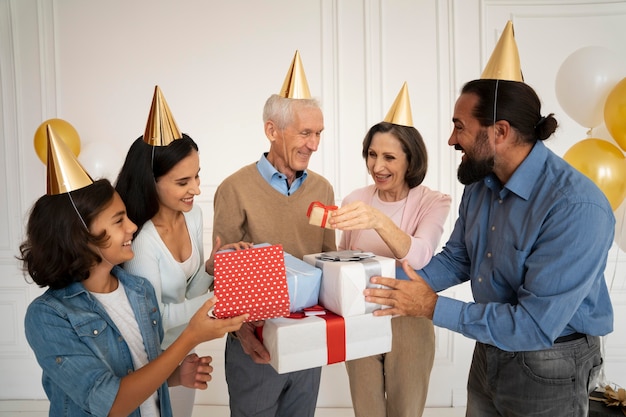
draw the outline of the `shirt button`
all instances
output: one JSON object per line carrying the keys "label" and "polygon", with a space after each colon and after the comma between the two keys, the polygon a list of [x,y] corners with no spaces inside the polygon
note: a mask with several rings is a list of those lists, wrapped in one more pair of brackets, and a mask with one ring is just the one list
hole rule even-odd
{"label": "shirt button", "polygon": [[487,252],[487,257],[490,258],[492,257],[492,253],[490,251],[488,254]]}
{"label": "shirt button", "polygon": [[99,333],[99,331],[97,330],[93,330],[93,334],[96,335],[100,334]]}
{"label": "shirt button", "polygon": [[482,277],[478,277],[478,282],[481,283],[482,283],[482,279],[483,281]]}
{"label": "shirt button", "polygon": [[155,320],[152,321],[153,325],[157,325],[157,321]]}
{"label": "shirt button", "polygon": [[62,362],[62,358],[61,357],[57,357],[56,356],[55,361],[57,364]]}
{"label": "shirt button", "polygon": [[491,226],[491,231],[495,231],[496,227],[495,226]]}
{"label": "shirt button", "polygon": [[498,200],[499,204],[502,204],[504,202],[502,201],[504,200],[500,199]]}

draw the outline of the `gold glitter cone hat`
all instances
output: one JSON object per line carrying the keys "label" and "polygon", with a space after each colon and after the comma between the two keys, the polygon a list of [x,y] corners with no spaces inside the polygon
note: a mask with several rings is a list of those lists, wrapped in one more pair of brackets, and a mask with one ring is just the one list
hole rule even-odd
{"label": "gold glitter cone hat", "polygon": [[412,113],[408,91],[408,87],[405,81],[402,87],[390,109],[383,121],[403,126],[414,127],[412,117]]}
{"label": "gold glitter cone hat", "polygon": [[483,79],[494,79],[524,82],[520,64],[520,60],[517,46],[514,37],[513,23],[509,20],[507,23],[501,36],[493,51],[491,56],[480,78]]}
{"label": "gold glitter cone hat", "polygon": [[93,184],[93,180],[80,164],[69,147],[61,138],[57,136],[50,125],[46,125],[48,142],[47,151],[47,195],[55,195],[77,190],[87,186]]}
{"label": "gold glitter cone hat", "polygon": [[155,146],[167,146],[173,141],[183,137],[173,117],[160,88],[156,85],[146,127],[143,137],[145,143]]}
{"label": "gold glitter cone hat", "polygon": [[311,95],[300,56],[299,51],[296,51],[293,59],[279,94],[282,97],[296,99],[310,99]]}

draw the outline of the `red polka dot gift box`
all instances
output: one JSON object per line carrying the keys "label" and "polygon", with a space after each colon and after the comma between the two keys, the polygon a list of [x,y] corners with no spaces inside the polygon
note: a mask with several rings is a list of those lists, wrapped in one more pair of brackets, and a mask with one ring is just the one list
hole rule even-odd
{"label": "red polka dot gift box", "polygon": [[218,318],[227,318],[247,313],[251,315],[247,321],[257,321],[286,316],[290,313],[289,308],[290,304],[287,283],[283,249],[281,245],[272,245],[241,250],[221,251],[216,253],[214,259],[214,291],[217,301],[213,313]]}

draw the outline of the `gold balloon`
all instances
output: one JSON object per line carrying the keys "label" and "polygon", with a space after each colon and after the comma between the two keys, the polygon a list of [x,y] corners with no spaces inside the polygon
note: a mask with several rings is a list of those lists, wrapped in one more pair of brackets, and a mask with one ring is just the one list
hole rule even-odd
{"label": "gold balloon", "polygon": [[78,156],[80,152],[80,139],[77,131],[70,123],[62,119],[55,118],[44,121],[37,129],[34,136],[34,147],[38,157],[45,164],[47,164],[47,140],[48,142],[46,125],[50,125],[55,133],[70,149],[75,156]]}
{"label": "gold balloon", "polygon": [[620,149],[609,142],[601,139],[594,138],[590,138],[581,141],[572,146],[565,154],[563,158],[574,167],[594,182],[602,191],[610,202],[613,212],[620,205],[626,196],[626,159]]}
{"label": "gold balloon", "polygon": [[626,78],[624,78],[613,88],[607,97],[604,107],[604,118],[607,129],[622,150],[626,151]]}

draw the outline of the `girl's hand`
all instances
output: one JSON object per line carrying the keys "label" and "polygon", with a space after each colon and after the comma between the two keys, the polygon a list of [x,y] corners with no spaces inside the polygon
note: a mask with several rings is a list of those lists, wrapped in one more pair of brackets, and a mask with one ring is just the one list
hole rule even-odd
{"label": "girl's hand", "polygon": [[192,317],[184,331],[190,334],[196,342],[194,345],[211,340],[223,337],[226,333],[238,331],[244,322],[249,317],[249,313],[238,316],[225,319],[217,319],[212,316],[211,311],[216,301],[215,296],[204,303]]}
{"label": "girl's hand", "polygon": [[203,390],[207,388],[207,383],[212,379],[211,374],[213,367],[211,366],[212,358],[209,356],[200,357],[195,353],[187,356],[180,365],[179,370],[180,385],[190,388],[201,389]]}

